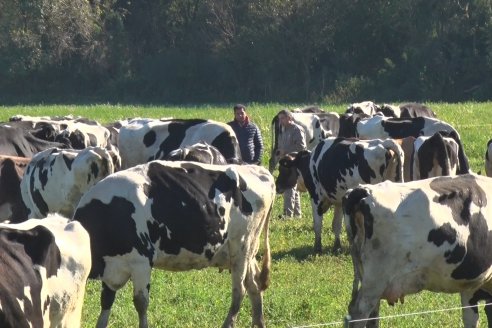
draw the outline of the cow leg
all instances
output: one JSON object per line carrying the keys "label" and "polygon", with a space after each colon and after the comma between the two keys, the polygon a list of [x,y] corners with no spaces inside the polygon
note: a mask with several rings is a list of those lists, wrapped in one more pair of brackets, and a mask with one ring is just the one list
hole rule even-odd
{"label": "cow leg", "polygon": [[478,309],[477,307],[468,307],[473,306],[478,304],[479,298],[474,297],[475,291],[468,291],[460,293],[461,299],[461,303],[463,307],[462,312],[462,317],[463,323],[465,328],[474,328],[478,327],[478,322],[479,318]]}
{"label": "cow leg", "polygon": [[314,249],[315,253],[320,254],[322,253],[322,243],[321,239],[322,225],[322,221],[323,217],[322,214],[319,214],[318,209],[319,206],[313,201],[311,201],[313,217],[313,225],[315,236]]}
{"label": "cow leg", "polygon": [[96,328],[106,328],[108,324],[111,308],[115,300],[116,292],[108,287],[106,283],[102,282],[101,301],[101,312],[96,325]]}
{"label": "cow leg", "polygon": [[335,240],[333,248],[333,253],[339,253],[341,250],[340,233],[341,235],[343,217],[343,213],[341,205],[335,205],[334,208],[334,217],[332,223],[332,229],[335,235]]}
{"label": "cow leg", "polygon": [[244,284],[246,276],[247,267],[245,258],[248,253],[247,249],[242,250],[240,245],[234,245],[231,241],[229,250],[231,266],[232,292],[232,297],[231,304],[228,315],[225,320],[223,324],[222,328],[229,328],[234,327],[235,321],[240,309],[241,304],[245,294],[245,288]]}
{"label": "cow leg", "polygon": [[150,286],[151,268],[147,262],[145,265],[139,266],[139,271],[132,274],[133,288],[133,300],[134,306],[138,314],[139,318],[139,328],[148,328],[147,311],[149,300]]}
{"label": "cow leg", "polygon": [[[367,327],[377,327],[379,322],[372,322],[376,320],[364,320],[375,316],[373,315],[377,316],[379,312],[379,301],[382,294],[383,290],[378,290],[378,288],[375,288],[376,284],[371,283],[365,284],[364,279],[362,285],[362,286],[358,292],[356,300],[351,307],[350,312],[351,320],[356,320],[356,322],[351,322],[349,326],[353,328]],[[363,287],[369,285],[369,287],[365,288]]]}
{"label": "cow leg", "polygon": [[266,326],[265,325],[263,315],[263,308],[262,293],[257,283],[257,278],[256,278],[259,274],[260,270],[256,261],[254,257],[250,262],[248,272],[246,276],[245,285],[249,297],[251,302],[252,312],[252,327],[258,327],[262,328]]}

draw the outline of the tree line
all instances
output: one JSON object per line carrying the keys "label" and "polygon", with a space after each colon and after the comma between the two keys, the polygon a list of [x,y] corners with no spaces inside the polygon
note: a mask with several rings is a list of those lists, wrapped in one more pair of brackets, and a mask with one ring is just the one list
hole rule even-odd
{"label": "tree line", "polygon": [[350,102],[369,99],[380,101],[402,100],[423,101],[441,101],[488,100],[492,98],[492,0],[184,0],[1,0],[0,5],[0,102],[108,101],[184,103],[203,102],[267,101],[294,102]]}

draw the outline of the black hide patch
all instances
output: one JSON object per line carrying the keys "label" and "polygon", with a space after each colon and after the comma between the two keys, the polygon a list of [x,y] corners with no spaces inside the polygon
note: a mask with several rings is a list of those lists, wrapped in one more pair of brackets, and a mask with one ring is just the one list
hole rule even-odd
{"label": "black hide patch", "polygon": [[426,122],[425,118],[421,117],[408,119],[402,118],[391,118],[380,122],[384,130],[388,135],[390,137],[396,139],[404,138],[410,136],[412,136],[416,138],[420,136],[420,132],[424,127]]}
{"label": "black hide patch", "polygon": [[[40,293],[43,280],[38,271],[34,269],[34,265],[39,265],[46,267],[48,277],[56,273],[61,261],[59,249],[54,242],[54,237],[49,230],[42,226],[38,226],[30,230],[26,231],[4,228],[0,232],[0,267],[2,271],[2,277],[0,281],[0,302],[2,306],[0,314],[0,327],[43,327],[42,311],[44,303],[41,299]],[[29,287],[29,294],[24,296],[25,287]],[[19,302],[23,304],[22,308]]]}
{"label": "black hide patch", "polygon": [[[469,235],[466,241],[457,240],[455,248],[450,252],[444,254],[448,263],[460,263],[452,273],[452,277],[456,279],[464,279],[468,280],[476,278],[487,270],[492,266],[492,232],[490,232],[486,219],[481,212],[471,213],[471,204],[481,208],[487,206],[487,200],[485,192],[478,184],[474,176],[470,175],[465,175],[454,178],[443,177],[433,180],[429,186],[439,194],[433,201],[451,207],[453,220],[460,225],[468,226],[469,231]],[[445,230],[447,236],[438,238],[447,238],[447,240],[452,241],[452,231],[448,227],[448,223],[437,229],[438,234],[442,235]],[[433,237],[433,243],[437,238]]]}
{"label": "black hide patch", "polygon": [[189,120],[173,120],[169,123],[168,127],[168,131],[169,135],[162,142],[159,146],[159,149],[155,155],[154,159],[160,159],[165,157],[171,151],[179,148],[186,135],[186,131],[191,127],[206,122],[205,120],[197,119],[191,119]]}
{"label": "black hide patch", "polygon": [[376,172],[373,171],[365,158],[364,154],[365,148],[361,145],[355,145],[355,154],[349,149],[353,142],[352,140],[345,140],[335,143],[322,154],[321,153],[322,158],[317,167],[317,173],[319,181],[331,199],[334,199],[338,188],[337,185],[346,183],[345,182],[344,176],[348,175],[353,176],[356,168],[363,182],[370,183],[372,179],[376,178]]}
{"label": "black hide patch", "polygon": [[154,252],[152,248],[149,249],[148,245],[144,245],[136,232],[136,225],[132,216],[135,212],[135,205],[123,197],[113,197],[110,203],[105,204],[95,198],[84,206],[77,209],[74,215],[74,219],[80,222],[89,233],[91,241],[92,266],[90,274],[90,278],[97,278],[101,276],[104,271],[105,265],[104,256],[112,256],[123,255],[131,252],[134,247],[139,253],[147,257],[150,264]]}
{"label": "black hide patch", "polygon": [[224,131],[217,136],[212,142],[211,145],[217,148],[220,152],[225,158],[226,160],[237,159],[242,159],[241,153],[239,147],[239,145],[236,138],[231,136],[228,131]]}
{"label": "black hide patch", "polygon": [[[225,218],[220,215],[224,211],[213,202],[216,192],[223,194],[226,200],[234,202],[244,214],[248,215],[252,213],[252,206],[245,200],[241,190],[246,188],[245,184],[240,182],[240,187],[236,188],[236,181],[230,178],[223,172],[207,170],[192,164],[186,165],[186,169],[166,167],[156,163],[149,163],[148,175],[151,183],[148,189],[148,197],[153,199],[151,210],[153,218],[157,221],[153,228],[160,230],[158,234],[161,238],[160,249],[170,254],[178,254],[181,248],[197,254],[203,253],[206,244],[217,245],[223,243],[225,238],[219,230],[225,228]],[[213,254],[209,252],[206,256],[211,259]]]}

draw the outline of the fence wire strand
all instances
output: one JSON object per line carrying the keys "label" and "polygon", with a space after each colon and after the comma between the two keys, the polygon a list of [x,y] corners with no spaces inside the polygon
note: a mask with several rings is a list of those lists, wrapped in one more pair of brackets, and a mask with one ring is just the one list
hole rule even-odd
{"label": "fence wire strand", "polygon": [[[364,319],[357,319],[353,320],[349,319],[347,322],[352,323],[364,321],[391,319],[402,317],[412,316],[423,315],[442,312],[461,310],[469,308],[473,308],[484,307],[492,304],[492,303],[483,303],[485,304],[480,304],[461,307],[456,307],[443,309],[431,310],[409,313],[398,314],[385,316],[376,317]],[[334,322],[316,324],[297,326],[290,326],[290,328],[306,328],[323,327],[336,325],[340,325],[346,323],[343,321],[338,321]]]}

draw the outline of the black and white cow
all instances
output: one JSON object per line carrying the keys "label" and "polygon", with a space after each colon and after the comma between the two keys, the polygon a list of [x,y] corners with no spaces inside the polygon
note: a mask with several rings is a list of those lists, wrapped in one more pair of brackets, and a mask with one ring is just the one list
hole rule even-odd
{"label": "black and white cow", "polygon": [[459,168],[458,174],[464,174],[470,171],[468,160],[464,152],[463,146],[461,142],[459,134],[453,126],[443,121],[434,118],[424,117],[411,118],[407,119],[396,118],[392,118],[376,115],[370,118],[362,119],[356,116],[345,115],[340,118],[340,129],[339,136],[346,137],[357,137],[362,139],[387,138],[400,139],[408,137],[432,136],[437,132],[446,132],[454,137],[459,146],[458,150]]}
{"label": "black and white cow", "polygon": [[412,165],[411,176],[411,180],[416,180],[440,176],[455,176],[460,172],[462,174],[470,172],[461,172],[459,165],[458,153],[459,151],[458,136],[453,132],[450,134],[443,132],[437,132],[432,136],[422,136],[415,139],[414,146],[414,152],[411,159]]}
{"label": "black and white cow", "polygon": [[[105,127],[101,125],[96,121],[85,118],[68,116],[40,117],[35,117],[18,115],[10,118],[8,124],[26,129],[37,136],[50,141],[54,141],[66,143],[68,141],[70,144],[70,148],[77,149],[82,149],[91,146],[106,148],[110,148],[110,131]],[[31,130],[28,129],[30,125]]]}
{"label": "black and white cow", "polygon": [[487,143],[487,148],[485,154],[485,170],[486,174],[488,177],[492,177],[492,139],[490,139]]}
{"label": "black and white cow", "polygon": [[0,221],[9,221],[13,223],[21,222],[26,220],[28,215],[28,211],[22,199],[20,186],[25,170],[31,159],[22,157],[0,155]]}
{"label": "black and white cow", "polygon": [[[492,237],[490,233],[492,225],[492,208],[488,201],[492,188],[492,178],[468,174],[455,177],[439,177],[405,183],[386,182],[375,185],[363,185],[347,193],[343,200],[343,208],[346,226],[350,242],[355,274],[352,297],[348,312],[352,318],[351,327],[364,327],[369,316],[377,316],[380,299],[386,299],[390,305],[402,300],[405,296],[425,290],[449,293],[460,293],[462,306],[475,305],[479,299],[489,299],[492,292]],[[478,314],[477,309],[463,308],[464,327],[477,327]]]}
{"label": "black and white cow", "polygon": [[206,143],[197,143],[190,146],[184,147],[174,150],[167,154],[164,160],[177,161],[191,161],[209,164],[225,165],[228,164],[227,161],[217,148]]}
{"label": "black and white cow", "polygon": [[[339,114],[332,112],[322,113],[300,112],[292,112],[293,121],[301,127],[304,133],[308,150],[312,150],[319,142],[325,138],[338,135],[339,123]],[[272,119],[272,148],[269,163],[269,168],[270,172],[273,172],[281,156],[278,147],[279,136],[283,130],[279,122],[278,114]]]}
{"label": "black and white cow", "polygon": [[21,128],[17,128],[8,126],[0,125],[0,154],[4,155],[30,158],[39,152],[52,147],[67,148],[67,145],[62,143],[46,141],[38,138],[34,136],[27,131]]}
{"label": "black and white cow", "polygon": [[90,246],[89,235],[79,222],[70,222],[65,218],[58,215],[51,215],[42,220],[35,219],[16,224],[0,224],[0,276],[0,327],[10,328],[27,327],[79,327],[81,318],[86,282],[91,267]]}
{"label": "black and white cow", "polygon": [[219,150],[228,162],[238,163],[242,161],[238,142],[234,132],[231,127],[227,124],[210,120],[194,119],[168,119],[164,120],[152,119],[136,119],[131,121],[126,125],[122,126],[119,132],[119,137],[118,144],[123,168],[127,168],[157,159],[164,159],[167,154],[173,150],[200,142],[206,142]]}
{"label": "black and white cow", "polygon": [[82,150],[64,150],[56,148],[49,149],[39,153],[34,156],[27,167],[20,185],[22,199],[28,210],[28,218],[43,218],[49,213],[56,212],[68,217],[72,216],[79,201],[83,194],[96,183],[115,171],[115,166],[109,150],[98,147],[89,147]]}
{"label": "black and white cow", "polygon": [[334,204],[333,230],[335,234],[334,252],[340,248],[340,237],[342,222],[341,200],[346,191],[363,183],[376,183],[388,179],[396,181],[403,181],[403,166],[404,156],[400,146],[392,139],[381,140],[377,139],[371,140],[363,140],[339,138],[327,138],[318,144],[313,151],[302,151],[298,153],[294,157],[290,154],[283,157],[279,163],[279,175],[276,181],[276,187],[277,193],[282,193],[296,184],[298,177],[302,176],[303,182],[310,195],[313,215],[315,237],[314,250],[320,254],[322,250],[321,235],[323,214]]}
{"label": "black and white cow", "polygon": [[[92,266],[90,278],[102,279],[102,308],[97,327],[106,327],[117,290],[123,287],[130,278],[133,282],[134,304],[139,316],[140,328],[147,327],[147,307],[149,302],[150,276],[153,267],[166,270],[179,271],[209,267],[217,267],[230,270],[232,277],[232,303],[223,327],[233,326],[246,290],[252,303],[253,326],[264,327],[262,308],[262,291],[267,289],[270,263],[270,253],[268,233],[269,218],[275,196],[274,179],[264,167],[253,165],[213,165],[189,162],[152,161],[114,174],[99,182],[82,197],[74,216],[88,230],[91,240]],[[264,236],[264,254],[262,270],[258,267],[255,257],[259,247],[259,239],[262,229]]]}
{"label": "black and white cow", "polygon": [[357,114],[362,116],[365,117],[371,117],[377,113],[380,109],[380,107],[373,102],[371,101],[366,101],[358,103],[353,103],[347,107],[345,113]]}
{"label": "black and white cow", "polygon": [[398,118],[404,118],[427,117],[435,118],[438,116],[430,108],[422,104],[418,103],[406,103],[398,106],[387,104],[383,104],[377,111],[378,113],[382,113],[384,116]]}

